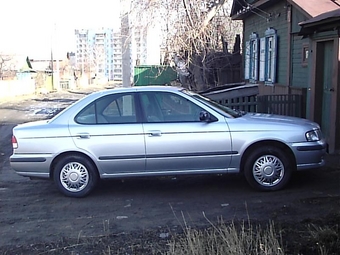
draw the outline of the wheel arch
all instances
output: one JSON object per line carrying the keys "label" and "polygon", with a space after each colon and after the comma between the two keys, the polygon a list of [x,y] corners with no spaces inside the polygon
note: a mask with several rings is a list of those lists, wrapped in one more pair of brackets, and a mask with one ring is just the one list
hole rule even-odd
{"label": "wheel arch", "polygon": [[80,156],[85,158],[89,160],[90,164],[91,163],[98,175],[99,178],[100,176],[99,171],[97,166],[91,157],[90,157],[84,153],[77,151],[68,151],[60,154],[56,157],[53,160],[50,166],[49,172],[49,176],[51,180],[53,177],[53,173],[56,165],[58,161],[62,158],[66,156]]}
{"label": "wheel arch", "polygon": [[264,141],[259,141],[252,144],[245,150],[242,156],[240,164],[240,172],[243,173],[244,173],[244,167],[247,157],[254,151],[258,148],[264,146],[270,146],[277,147],[283,150],[283,152],[285,152],[292,164],[293,169],[295,172],[296,168],[296,159],[294,154],[290,147],[282,142],[274,140],[262,140]]}

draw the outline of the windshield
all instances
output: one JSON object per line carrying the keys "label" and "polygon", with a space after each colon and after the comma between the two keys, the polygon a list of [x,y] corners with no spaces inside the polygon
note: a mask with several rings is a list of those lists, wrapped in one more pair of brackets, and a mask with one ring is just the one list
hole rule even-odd
{"label": "windshield", "polygon": [[182,90],[182,92],[198,100],[202,103],[210,107],[216,108],[220,110],[228,115],[228,117],[234,117],[234,118],[242,116],[243,114],[241,111],[235,110],[232,109],[208,98],[194,92],[186,90]]}

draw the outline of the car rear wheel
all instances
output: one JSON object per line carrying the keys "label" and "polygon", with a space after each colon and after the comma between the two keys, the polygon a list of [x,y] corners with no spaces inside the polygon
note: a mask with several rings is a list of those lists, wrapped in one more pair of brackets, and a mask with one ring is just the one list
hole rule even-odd
{"label": "car rear wheel", "polygon": [[89,194],[93,190],[96,185],[98,181],[98,175],[96,170],[92,163],[86,158],[81,156],[75,155],[71,155],[65,157],[58,161],[54,169],[54,181],[58,189],[65,195],[71,197],[83,197]]}
{"label": "car rear wheel", "polygon": [[247,180],[250,185],[255,188],[261,190],[277,190],[281,189],[286,186],[289,181],[291,177],[292,171],[292,167],[291,162],[288,156],[279,148],[271,146],[266,146],[268,147],[258,148],[250,153],[246,160],[244,167],[244,173]]}

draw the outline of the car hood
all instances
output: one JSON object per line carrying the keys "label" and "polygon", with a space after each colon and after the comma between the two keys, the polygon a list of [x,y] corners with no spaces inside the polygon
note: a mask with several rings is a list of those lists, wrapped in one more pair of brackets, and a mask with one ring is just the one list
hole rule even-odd
{"label": "car hood", "polygon": [[290,125],[295,126],[296,125],[308,127],[311,129],[318,128],[319,130],[320,126],[318,124],[310,120],[305,119],[296,117],[287,116],[271,114],[261,113],[246,113],[246,114],[241,117],[241,118],[254,122],[260,122],[264,124],[279,124]]}

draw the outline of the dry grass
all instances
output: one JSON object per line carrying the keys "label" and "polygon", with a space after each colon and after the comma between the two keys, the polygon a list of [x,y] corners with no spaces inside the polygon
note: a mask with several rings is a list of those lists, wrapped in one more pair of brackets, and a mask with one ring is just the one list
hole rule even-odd
{"label": "dry grass", "polygon": [[322,255],[332,255],[338,254],[340,247],[339,225],[337,220],[340,214],[324,220],[317,220],[313,223],[285,224],[279,226],[270,220],[268,223],[254,223],[249,220],[242,222],[225,222],[220,218],[217,223],[213,223],[208,219],[209,226],[201,229],[192,227],[184,220],[182,220],[182,232],[172,233],[169,230],[169,238],[160,238],[159,234],[161,230],[152,230],[141,233],[129,234],[124,233],[118,234],[112,234],[109,230],[110,221],[103,221],[104,235],[91,237],[86,237],[79,233],[78,238],[72,239],[63,238],[57,242],[53,243],[46,243],[17,246],[0,247],[0,254],[59,254],[69,254],[73,255],[82,254],[115,255],[113,254],[133,254],[137,255],[141,254],[174,255],[226,255],[230,254],[235,255],[272,255],[295,254]]}
{"label": "dry grass", "polygon": [[164,254],[170,255],[180,255],[184,254],[193,255],[205,254],[214,255],[239,255],[243,254],[266,255],[281,255],[285,254],[282,245],[281,235],[276,233],[274,223],[270,222],[263,230],[260,225],[254,227],[249,220],[237,225],[233,222],[226,224],[221,218],[216,225],[211,222],[206,218],[211,226],[208,228],[201,230],[193,229],[184,222],[184,236],[180,237],[174,238],[169,242],[169,251]]}
{"label": "dry grass", "polygon": [[340,251],[340,246],[339,225],[335,224],[334,226],[317,226],[313,224],[311,224],[309,228],[309,230],[311,237],[311,242],[315,244],[319,255],[324,255],[335,254],[334,251]]}

